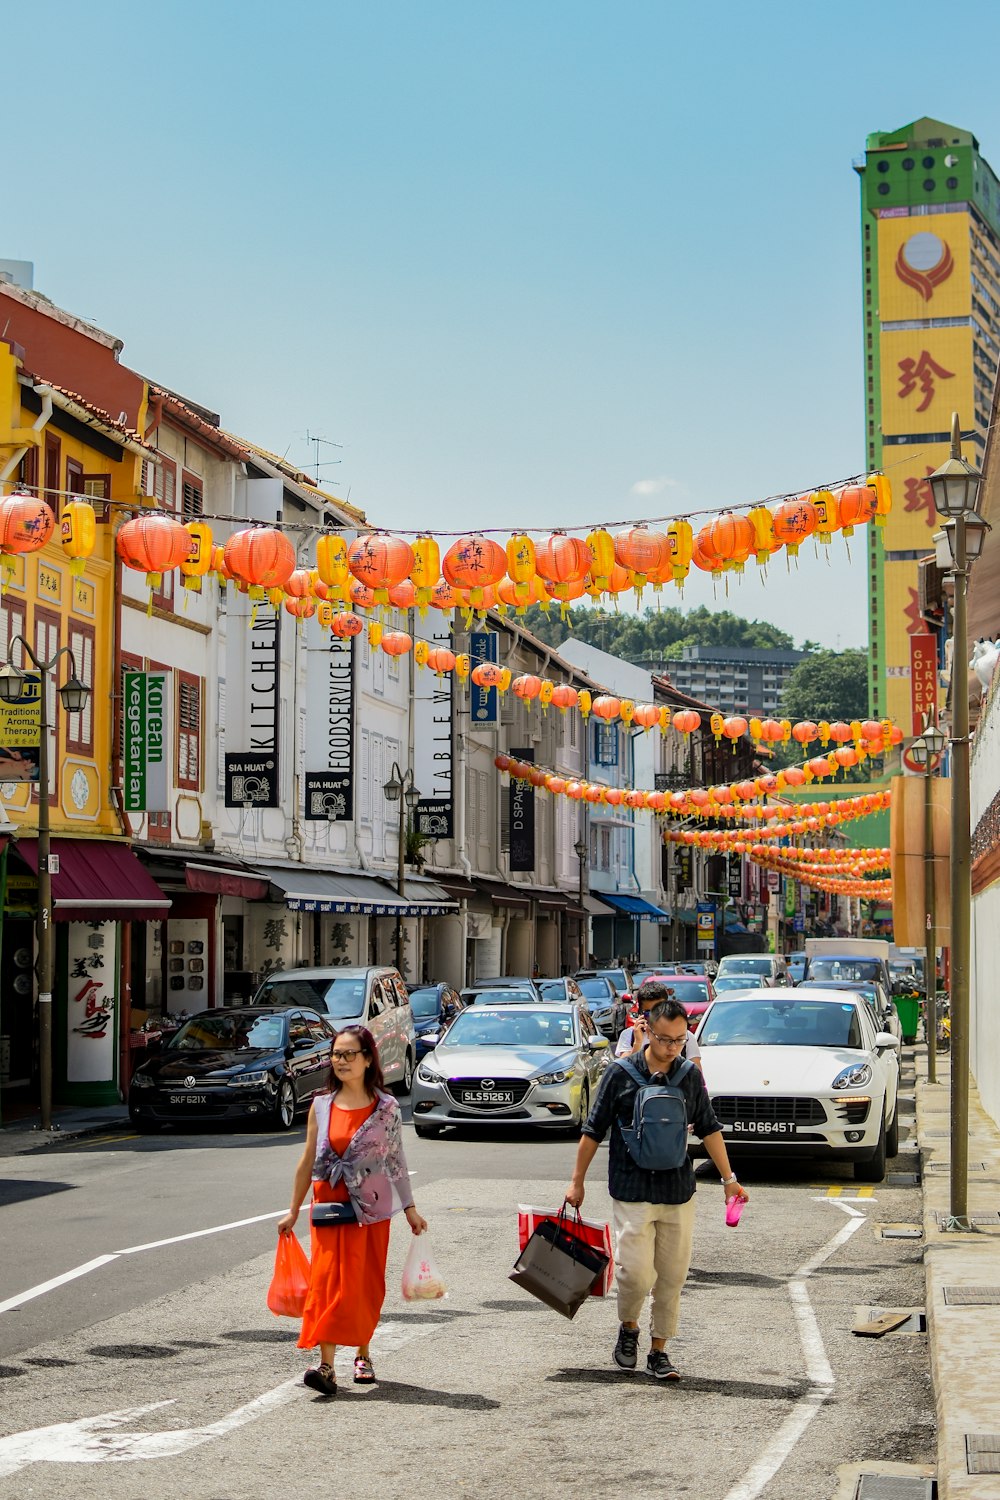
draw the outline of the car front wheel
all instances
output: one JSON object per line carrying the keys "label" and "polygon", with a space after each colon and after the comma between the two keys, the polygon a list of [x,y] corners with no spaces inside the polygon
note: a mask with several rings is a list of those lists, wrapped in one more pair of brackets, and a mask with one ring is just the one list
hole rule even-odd
{"label": "car front wheel", "polygon": [[442,1132],[442,1127],[436,1126],[425,1125],[414,1123],[414,1132],[417,1137],[423,1139],[432,1139],[439,1138]]}
{"label": "car front wheel", "polygon": [[878,1145],[874,1156],[867,1160],[854,1162],[854,1177],[856,1181],[866,1183],[879,1183],[884,1180],[886,1173],[887,1149],[887,1136],[885,1127],[883,1122],[880,1132]]}
{"label": "car front wheel", "polygon": [[291,1129],[294,1123],[296,1102],[293,1086],[287,1078],[283,1078],[279,1084],[275,1108],[275,1123],[279,1129],[286,1130]]}
{"label": "car front wheel", "polygon": [[407,1048],[404,1060],[403,1074],[395,1089],[398,1094],[407,1095],[411,1092],[413,1079],[414,1067],[412,1052]]}
{"label": "car front wheel", "polygon": [[899,1126],[898,1103],[886,1136],[886,1154],[888,1158],[894,1158],[899,1152]]}

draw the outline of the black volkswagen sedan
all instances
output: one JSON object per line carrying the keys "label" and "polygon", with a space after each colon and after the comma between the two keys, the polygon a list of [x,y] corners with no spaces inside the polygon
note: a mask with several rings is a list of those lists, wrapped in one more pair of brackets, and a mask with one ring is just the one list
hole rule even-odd
{"label": "black volkswagen sedan", "polygon": [[140,1065],[132,1076],[128,1110],[133,1126],[140,1131],[168,1123],[255,1119],[285,1131],[292,1127],[296,1113],[329,1083],[334,1028],[318,1013],[298,1007],[250,1007],[206,1010],[188,1018],[162,1049]]}

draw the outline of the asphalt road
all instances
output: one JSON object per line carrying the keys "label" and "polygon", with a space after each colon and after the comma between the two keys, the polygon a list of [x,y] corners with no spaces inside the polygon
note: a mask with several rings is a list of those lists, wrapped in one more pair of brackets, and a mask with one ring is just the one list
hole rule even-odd
{"label": "asphalt road", "polygon": [[[410,1235],[401,1221],[393,1225],[386,1306],[374,1349],[380,1385],[356,1391],[345,1368],[337,1401],[322,1401],[299,1384],[308,1357],[296,1348],[297,1325],[272,1317],[264,1303],[275,1247],[273,1219],[202,1233],[284,1208],[302,1135],[195,1133],[81,1142],[0,1161],[5,1253],[0,1266],[0,1496],[97,1500],[250,1500],[318,1492],[428,1500],[465,1493],[479,1497],[689,1494],[701,1500],[830,1500],[840,1465],[864,1460],[928,1462],[934,1458],[933,1409],[924,1334],[853,1337],[856,1306],[920,1306],[924,1279],[920,1243],[880,1238],[877,1223],[919,1218],[918,1188],[900,1182],[858,1192],[847,1169],[741,1162],[741,1175],[754,1196],[737,1231],[724,1228],[722,1192],[713,1176],[701,1183],[693,1268],[672,1353],[685,1378],[675,1387],[617,1371],[610,1358],[617,1329],[614,1299],[589,1301],[572,1323],[547,1310],[505,1278],[516,1254],[516,1205],[560,1202],[575,1146],[518,1132],[420,1141],[404,1130],[417,1199],[451,1290],[446,1302],[423,1306],[403,1303],[398,1282]],[[610,1217],[603,1153],[591,1169],[585,1212]],[[27,1300],[23,1294],[103,1256],[114,1258]],[[904,1154],[893,1170],[913,1170]]]}

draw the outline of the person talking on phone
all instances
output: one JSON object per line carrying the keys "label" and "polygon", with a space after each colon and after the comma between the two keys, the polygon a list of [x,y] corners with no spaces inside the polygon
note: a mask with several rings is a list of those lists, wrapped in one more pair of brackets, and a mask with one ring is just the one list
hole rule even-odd
{"label": "person talking on phone", "polygon": [[[584,1178],[601,1142],[610,1130],[609,1183],[616,1240],[617,1298],[620,1327],[612,1358],[623,1371],[636,1369],[640,1313],[651,1292],[651,1348],[647,1358],[646,1371],[658,1380],[676,1381],[681,1377],[665,1346],[676,1333],[681,1292],[690,1266],[695,1216],[695,1175],[686,1149],[687,1125],[693,1126],[720,1175],[726,1202],[733,1197],[749,1198],[731,1168],[720,1125],[712,1108],[701,1072],[682,1056],[688,1034],[686,1010],[676,999],[660,999],[644,1018],[645,1039],[640,1052],[626,1058],[618,1058],[608,1067],[582,1133],[566,1201],[579,1208],[585,1195]],[[636,1158],[635,1117],[642,1095],[661,1091],[683,1098],[684,1112],[662,1163],[641,1165]]]}
{"label": "person talking on phone", "polygon": [[[636,992],[636,997],[639,1013],[635,1023],[622,1031],[616,1047],[615,1057],[631,1056],[642,1051],[646,1043],[647,1029],[647,1017],[655,1005],[666,999],[676,999],[675,991],[661,982],[653,981],[641,984]],[[702,1052],[693,1032],[689,1029],[683,1055],[701,1069]]]}

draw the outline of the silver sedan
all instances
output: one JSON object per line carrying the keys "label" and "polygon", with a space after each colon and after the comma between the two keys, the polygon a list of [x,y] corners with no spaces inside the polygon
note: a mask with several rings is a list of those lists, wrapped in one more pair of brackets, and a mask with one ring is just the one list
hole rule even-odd
{"label": "silver sedan", "polygon": [[414,1127],[418,1137],[437,1136],[445,1125],[529,1124],[577,1131],[588,1113],[606,1062],[608,1042],[598,1031],[585,1007],[578,1004],[477,1005],[460,1014],[434,1051],[428,1054],[417,1069],[411,1097]]}

